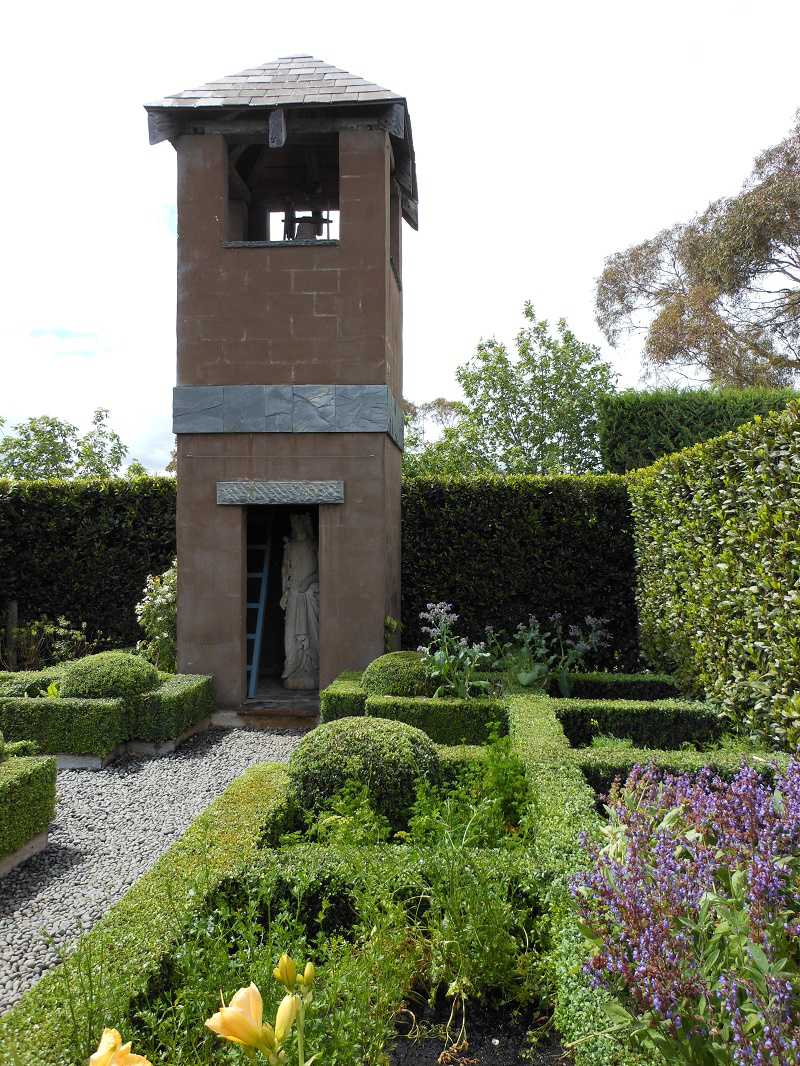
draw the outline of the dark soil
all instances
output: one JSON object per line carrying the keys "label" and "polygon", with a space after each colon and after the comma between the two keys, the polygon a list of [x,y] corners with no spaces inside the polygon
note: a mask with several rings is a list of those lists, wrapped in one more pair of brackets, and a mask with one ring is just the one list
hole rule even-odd
{"label": "dark soil", "polygon": [[[389,1050],[390,1066],[519,1066],[564,1066],[573,1060],[552,1035],[547,1034],[534,1045],[528,1038],[529,1030],[541,1028],[544,1019],[531,1012],[507,1007],[496,1008],[474,1003],[467,1004],[467,1046],[445,1050],[445,1028],[450,1012],[450,1002],[440,1001],[432,1009],[426,1003],[410,1002],[397,1018],[398,1039]],[[459,1018],[450,1029],[454,1038],[459,1028]]]}

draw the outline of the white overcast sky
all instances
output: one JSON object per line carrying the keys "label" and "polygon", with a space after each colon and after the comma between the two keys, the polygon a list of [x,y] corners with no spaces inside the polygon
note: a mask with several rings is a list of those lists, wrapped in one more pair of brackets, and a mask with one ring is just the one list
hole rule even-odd
{"label": "white overcast sky", "polygon": [[170,409],[175,357],[175,156],[170,144],[148,147],[144,102],[286,54],[307,52],[407,96],[413,123],[420,191],[420,232],[405,227],[405,396],[416,401],[455,394],[453,373],[483,336],[512,340],[527,298],[544,318],[566,317],[580,338],[600,343],[627,385],[638,382],[638,353],[607,351],[593,319],[593,287],[604,257],[693,214],[712,199],[737,189],[757,152],[786,135],[800,101],[799,0],[759,2],[570,0],[470,3],[265,2],[91,2],[10,4],[3,17],[3,130],[0,343],[3,370],[0,414],[10,421],[50,413],[87,427],[93,408],[103,405],[134,455],[155,471],[167,461],[171,446]]}

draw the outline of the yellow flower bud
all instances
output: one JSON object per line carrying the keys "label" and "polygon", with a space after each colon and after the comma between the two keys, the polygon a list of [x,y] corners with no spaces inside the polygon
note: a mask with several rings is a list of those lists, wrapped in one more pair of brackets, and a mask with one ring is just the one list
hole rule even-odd
{"label": "yellow flower bud", "polygon": [[313,985],[315,977],[315,967],[312,962],[308,962],[305,967],[302,982],[303,986],[306,991],[310,990]]}
{"label": "yellow flower bud", "polygon": [[278,1045],[281,1045],[287,1038],[297,1017],[299,1009],[299,1001],[297,996],[293,994],[287,994],[283,999],[280,1004],[277,1011],[275,1023],[275,1038]]}
{"label": "yellow flower bud", "polygon": [[289,957],[287,953],[283,953],[278,963],[273,972],[274,977],[287,988],[288,991],[292,991],[296,983],[297,969],[294,960]]}

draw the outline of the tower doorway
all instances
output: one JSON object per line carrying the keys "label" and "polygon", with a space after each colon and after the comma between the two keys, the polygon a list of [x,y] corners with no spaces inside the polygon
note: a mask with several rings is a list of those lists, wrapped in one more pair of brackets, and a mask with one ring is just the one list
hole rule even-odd
{"label": "tower doorway", "polygon": [[[292,582],[297,566],[297,537],[310,535],[313,545],[313,559],[318,567],[319,521],[319,506],[257,505],[246,507],[246,587],[245,608],[246,642],[245,684],[247,700],[296,703],[298,696],[316,696],[318,688],[319,638],[318,620],[319,614],[318,571],[315,592],[309,592],[310,608],[307,612],[305,599],[292,594]],[[305,645],[309,639],[317,644],[312,655],[298,658],[297,645]],[[308,626],[307,613],[312,613],[316,612],[316,635],[312,619],[310,638],[302,636]],[[317,667],[312,670],[307,664],[313,658]],[[308,559],[312,554],[307,550],[301,557]],[[291,632],[287,635],[287,612]],[[306,562],[307,571],[314,564]]]}

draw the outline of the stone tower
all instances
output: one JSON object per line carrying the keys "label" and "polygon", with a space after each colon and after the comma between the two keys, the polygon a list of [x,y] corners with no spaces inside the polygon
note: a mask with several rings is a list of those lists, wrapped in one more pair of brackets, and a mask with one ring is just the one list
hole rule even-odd
{"label": "stone tower", "polygon": [[[319,534],[320,683],[324,685],[343,669],[360,669],[384,650],[384,618],[400,615],[400,486],[402,435],[402,312],[401,221],[417,225],[417,187],[409,116],[404,98],[307,55],[285,57],[147,105],[151,143],[171,140],[178,160],[177,380],[173,412],[178,458],[177,542],[179,563],[178,662],[180,671],[214,673],[221,706],[239,709],[246,701],[252,590],[253,548],[263,528],[278,530],[288,507],[311,512]],[[266,611],[264,660],[279,658],[279,607],[274,588],[280,564],[265,562],[273,587]]]}

